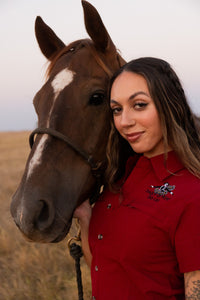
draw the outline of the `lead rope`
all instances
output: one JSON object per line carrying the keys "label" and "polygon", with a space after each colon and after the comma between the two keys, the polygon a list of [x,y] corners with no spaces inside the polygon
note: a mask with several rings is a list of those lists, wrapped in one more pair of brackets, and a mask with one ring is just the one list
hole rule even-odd
{"label": "lead rope", "polygon": [[80,234],[80,228],[77,235],[78,236],[73,237],[68,240],[68,246],[70,254],[75,261],[76,276],[78,292],[78,299],[80,300],[84,300],[83,296],[83,292],[82,277],[80,265],[80,259],[83,255],[82,249],[81,246],[74,242],[72,244],[72,241],[76,241],[80,242],[81,241]]}
{"label": "lead rope", "polygon": [[[77,236],[72,237],[69,239],[67,243],[70,254],[75,261],[76,277],[78,292],[78,300],[84,300],[83,296],[83,292],[82,277],[80,265],[80,259],[83,255],[82,249],[80,245],[74,242],[81,242],[81,233],[80,226],[78,230]],[[90,199],[90,203],[91,205],[94,204],[99,197],[102,191],[104,186],[101,183],[100,176],[97,181],[97,187],[96,192],[92,198]]]}

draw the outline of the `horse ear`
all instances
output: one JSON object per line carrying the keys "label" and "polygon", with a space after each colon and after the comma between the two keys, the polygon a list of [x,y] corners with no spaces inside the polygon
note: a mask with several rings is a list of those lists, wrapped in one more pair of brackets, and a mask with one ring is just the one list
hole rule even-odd
{"label": "horse ear", "polygon": [[88,2],[84,0],[82,0],[82,4],[84,12],[84,16],[85,26],[88,33],[94,43],[96,48],[103,52],[116,52],[116,50],[115,46],[110,37],[105,27],[99,14],[95,8]]}
{"label": "horse ear", "polygon": [[57,36],[49,26],[43,21],[41,17],[38,16],[36,19],[35,24],[35,34],[40,48],[45,57],[51,60],[52,57],[57,51],[62,49],[65,45]]}

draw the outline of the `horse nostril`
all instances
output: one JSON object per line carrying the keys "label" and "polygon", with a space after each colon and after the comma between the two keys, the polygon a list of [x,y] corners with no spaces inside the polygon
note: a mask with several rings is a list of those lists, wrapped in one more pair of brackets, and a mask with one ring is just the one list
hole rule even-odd
{"label": "horse nostril", "polygon": [[51,226],[52,222],[53,224],[54,216],[54,209],[52,205],[46,201],[44,200],[40,200],[40,209],[38,215],[36,219],[36,227],[40,230],[44,230]]}

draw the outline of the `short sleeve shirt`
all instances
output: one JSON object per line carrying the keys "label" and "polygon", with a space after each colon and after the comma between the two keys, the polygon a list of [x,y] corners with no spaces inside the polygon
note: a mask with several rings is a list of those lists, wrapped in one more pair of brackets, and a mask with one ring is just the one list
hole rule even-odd
{"label": "short sleeve shirt", "polygon": [[93,257],[91,270],[93,299],[100,300],[147,300],[184,299],[184,286],[183,273],[200,269],[200,180],[185,169],[173,151],[168,153],[167,163],[164,163],[164,154],[149,159],[141,156],[132,170],[133,160],[129,158],[128,169],[132,169],[125,181],[119,193],[115,193],[105,190],[93,209],[89,232],[89,243]]}

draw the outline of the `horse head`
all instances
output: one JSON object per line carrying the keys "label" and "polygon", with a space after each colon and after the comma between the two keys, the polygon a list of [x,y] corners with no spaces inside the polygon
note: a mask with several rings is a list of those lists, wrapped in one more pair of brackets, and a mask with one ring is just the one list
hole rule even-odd
{"label": "horse head", "polygon": [[73,42],[66,46],[57,36],[50,27],[45,24],[41,18],[37,17],[35,24],[35,30],[37,41],[42,52],[49,61],[47,76],[46,82],[36,95],[34,99],[34,105],[38,118],[38,128],[31,136],[32,147],[21,182],[13,197],[11,205],[11,213],[18,227],[28,239],[39,242],[57,242],[63,239],[69,230],[75,208],[94,193],[96,180],[93,171],[105,162],[105,151],[110,128],[109,121],[108,89],[110,77],[124,62],[117,51],[96,9],[86,1],[82,1],[86,29],[91,39],[84,39]]}

